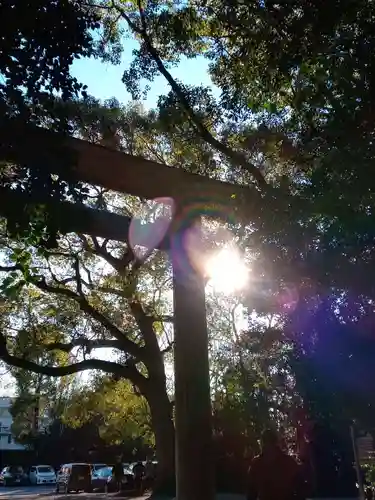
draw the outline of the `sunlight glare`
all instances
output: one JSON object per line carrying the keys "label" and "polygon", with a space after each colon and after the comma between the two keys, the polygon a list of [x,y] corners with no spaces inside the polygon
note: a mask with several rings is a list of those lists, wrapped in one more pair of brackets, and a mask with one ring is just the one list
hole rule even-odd
{"label": "sunlight glare", "polygon": [[230,294],[245,288],[248,282],[248,269],[241,257],[238,251],[232,248],[225,248],[210,257],[205,266],[206,273],[209,280],[209,284],[216,290],[220,292]]}

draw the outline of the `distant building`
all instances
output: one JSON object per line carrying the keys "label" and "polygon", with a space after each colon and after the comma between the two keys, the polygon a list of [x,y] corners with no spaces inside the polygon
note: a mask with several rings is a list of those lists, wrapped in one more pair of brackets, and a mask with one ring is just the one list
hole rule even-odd
{"label": "distant building", "polygon": [[8,397],[0,397],[0,451],[11,450],[21,450],[25,449],[23,446],[15,442],[14,438],[11,431],[12,422],[13,422],[12,416],[10,412],[10,408],[12,403],[12,398]]}

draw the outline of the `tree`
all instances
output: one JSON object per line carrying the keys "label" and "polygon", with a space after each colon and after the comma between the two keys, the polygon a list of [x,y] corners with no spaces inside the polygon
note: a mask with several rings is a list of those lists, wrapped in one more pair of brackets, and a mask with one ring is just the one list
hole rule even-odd
{"label": "tree", "polygon": [[[337,495],[348,494],[355,489],[355,478],[353,472],[353,456],[349,427],[354,423],[368,430],[372,427],[373,414],[372,389],[366,380],[371,380],[374,343],[371,332],[372,307],[365,297],[338,295],[335,289],[329,294],[306,285],[306,289],[292,290],[269,290],[266,294],[255,291],[248,295],[249,305],[256,311],[269,311],[278,316],[278,336],[271,335],[271,345],[281,343],[284,361],[283,369],[285,380],[280,383],[289,393],[289,419],[298,430],[299,452],[302,459],[308,463],[312,461],[315,478],[314,493],[317,497],[323,494]],[[310,444],[306,446],[305,437]]]}
{"label": "tree", "polygon": [[369,431],[372,427],[373,416],[373,408],[371,383],[365,382],[364,373],[371,379],[374,351],[374,345],[370,332],[359,318],[347,318],[347,304],[337,303],[337,297],[315,297],[315,305],[311,304],[311,299],[299,305],[286,328],[293,337],[295,346],[290,358],[290,364],[295,374],[297,389],[303,398],[305,411],[313,425],[305,426],[305,432],[310,442],[310,457],[313,461],[315,470],[315,496],[332,492],[337,495],[355,492],[355,478],[353,472],[353,464],[354,460],[349,427],[354,424]]}
{"label": "tree", "polygon": [[[166,380],[163,357],[172,347],[164,328],[172,319],[169,303],[164,296],[171,284],[170,268],[163,254],[152,255],[144,264],[130,246],[86,237],[82,235],[61,238],[58,249],[36,250],[23,241],[19,243],[5,240],[3,248],[9,265],[1,267],[4,272],[12,272],[3,280],[3,292],[8,298],[14,296],[28,283],[32,286],[25,291],[26,295],[38,292],[48,306],[50,313],[38,316],[35,327],[38,332],[44,328],[57,328],[62,338],[54,338],[47,329],[48,335],[38,338],[39,348],[58,355],[65,352],[70,362],[60,367],[52,357],[46,366],[27,352],[22,358],[12,344],[12,338],[6,328],[12,321],[12,313],[5,318],[2,333],[1,357],[4,361],[18,368],[31,370],[49,376],[66,376],[88,369],[97,369],[121,378],[127,378],[147,400],[150,408],[161,475],[170,475],[174,461],[174,431],[172,417],[172,405],[166,391]],[[121,109],[110,103],[100,111],[103,115],[95,115],[98,104],[94,102],[88,108],[86,117],[81,114],[79,102],[75,108],[76,115],[71,114],[71,125],[76,127],[77,132],[101,137],[103,122],[102,116],[117,116],[119,129],[123,135],[122,147],[141,147],[148,142],[149,119],[147,115],[139,115],[133,110]],[[90,205],[102,206],[114,205],[119,213],[129,214],[147,212],[150,206],[131,197],[120,197],[98,190],[90,192]],[[16,330],[26,330],[28,339],[33,326],[26,317]],[[100,349],[114,352],[114,357],[105,359],[97,355]],[[140,133],[138,138],[134,131],[137,127]]]}
{"label": "tree", "polygon": [[[131,384],[126,380],[116,380],[108,376],[101,377],[97,372],[87,383],[73,386],[64,391],[51,391],[52,401],[48,402],[45,394],[39,400],[41,423],[37,432],[29,431],[34,422],[33,413],[35,402],[32,397],[27,401],[27,394],[18,393],[12,408],[12,414],[14,418],[13,428],[17,441],[26,446],[33,452],[33,458],[41,463],[50,463],[56,465],[67,462],[84,460],[85,461],[113,463],[117,456],[122,456],[124,461],[131,461],[144,458],[154,451],[154,439],[148,405],[144,398],[135,393]],[[50,385],[55,385],[60,379],[43,376]],[[57,392],[59,396],[56,404]]]}
{"label": "tree", "polygon": [[[71,66],[74,60],[84,57],[102,57],[109,61],[116,60],[116,45],[107,38],[104,44],[98,15],[81,6],[79,1],[73,0],[52,1],[38,0],[31,5],[24,2],[5,0],[0,7],[0,13],[2,25],[2,37],[0,43],[0,72],[2,76],[0,87],[0,106],[2,131],[11,128],[22,136],[35,125],[44,126],[62,133],[69,133],[68,117],[63,113],[56,113],[53,96],[58,95],[64,102],[79,97],[86,97],[86,87],[71,74]],[[32,243],[47,247],[55,244],[57,233],[52,216],[39,207],[43,202],[52,203],[70,198],[81,203],[87,193],[81,182],[63,181],[45,172],[43,168],[43,162],[60,161],[64,168],[74,168],[74,159],[65,151],[48,141],[44,146],[43,160],[29,152],[28,156],[18,164],[0,162],[0,181],[2,185],[27,195],[27,206],[20,207],[15,203],[7,209],[7,230],[14,237],[27,239]],[[10,142],[6,134],[2,133],[1,149],[9,154],[14,146],[14,137]]]}
{"label": "tree", "polygon": [[[217,167],[238,182],[248,183],[250,200],[256,183],[264,194],[256,209],[252,205],[249,219],[255,231],[249,243],[267,253],[273,248],[279,251],[276,271],[283,280],[301,281],[307,277],[322,286],[371,286],[366,278],[371,251],[368,244],[372,231],[368,206],[372,206],[373,186],[367,182],[367,166],[373,157],[370,112],[372,100],[371,77],[373,38],[369,31],[369,20],[373,15],[373,5],[362,1],[355,10],[347,0],[342,0],[325,12],[319,1],[289,3],[281,6],[273,2],[258,3],[248,9],[239,2],[197,2],[180,5],[161,2],[132,2],[125,5],[104,0],[90,5],[93,11],[105,13],[101,20],[106,26],[121,18],[121,26],[140,43],[129,69],[124,72],[123,81],[135,98],[139,98],[142,81],[152,81],[158,72],[165,77],[172,92],[159,100],[159,116],[169,120],[169,127],[178,127],[186,138],[194,137],[200,149],[205,148],[214,162],[206,161],[206,173],[215,175]],[[220,103],[215,103],[208,89],[190,88],[174,79],[168,69],[184,57],[195,57],[199,55],[211,60],[210,76],[222,92]],[[337,272],[328,279],[325,270],[328,262]],[[332,206],[332,192],[337,193],[336,205]],[[314,242],[319,238],[321,246],[318,253]],[[363,259],[353,259],[361,253]]]}
{"label": "tree", "polygon": [[106,445],[100,437],[97,429],[96,422],[87,423],[78,428],[71,427],[67,425],[59,418],[55,418],[45,427],[44,431],[29,437],[25,443],[30,449],[29,455],[33,463],[37,462],[42,463],[47,463],[57,467],[64,463],[68,463],[86,461],[96,462],[100,460],[111,463],[119,451]]}
{"label": "tree", "polygon": [[[26,358],[44,366],[48,365],[65,366],[69,361],[68,353],[48,351],[44,350],[44,344],[49,341],[63,341],[65,337],[58,320],[54,317],[55,313],[45,301],[39,292],[35,291],[28,294],[22,293],[17,299],[5,304],[2,328],[6,328],[8,332],[8,340],[12,345],[13,351],[21,358]],[[18,442],[27,446],[34,447],[40,433],[44,433],[50,422],[54,420],[61,412],[67,398],[74,387],[74,376],[69,376],[58,379],[52,379],[40,373],[32,373],[10,366],[10,373],[15,381],[16,396],[11,407],[11,412],[13,419],[12,432]],[[26,329],[13,326],[18,323],[27,325]],[[44,321],[39,320],[42,316]]]}
{"label": "tree", "polygon": [[[244,299],[240,296],[230,298],[216,295],[216,300],[210,303],[209,320],[212,312],[218,316],[213,327],[213,341],[217,344],[216,349],[212,349],[211,359],[214,423],[215,437],[222,449],[221,453],[223,461],[230,458],[237,464],[232,468],[239,472],[245,465],[244,474],[249,459],[259,451],[259,441],[264,430],[271,427],[275,428],[290,448],[295,452],[295,430],[296,424],[293,413],[294,408],[301,403],[301,399],[294,389],[293,374],[289,366],[289,353],[292,347],[283,335],[282,315],[267,312],[258,305],[251,315],[240,313]],[[237,320],[243,315],[242,321]]]}
{"label": "tree", "polygon": [[[95,47],[91,30],[99,30],[98,16],[89,13],[80,7],[78,3],[65,0],[60,2],[54,1],[50,2],[41,0],[30,5],[12,1],[2,2],[0,9],[3,35],[0,44],[0,71],[3,77],[0,89],[0,103],[3,118],[20,114],[26,120],[42,118],[43,105],[49,105],[45,99],[46,93],[59,92],[64,100],[72,98],[82,89],[82,85],[70,74],[70,67],[74,59],[92,55]],[[30,109],[29,103],[35,104],[33,110]],[[44,111],[50,111],[48,107]]]}
{"label": "tree", "polygon": [[[262,301],[282,315],[284,332],[298,333],[298,339],[304,338],[305,333],[296,315],[314,301],[330,295],[333,304],[355,294],[356,316],[361,317],[372,308],[373,282],[373,186],[366,173],[373,160],[372,92],[373,38],[369,28],[374,12],[372,3],[360,2],[356,9],[349,2],[342,0],[327,10],[320,2],[289,2],[286,6],[267,1],[247,7],[239,2],[197,2],[180,5],[162,2],[132,3],[100,2],[87,8],[100,14],[107,36],[121,35],[121,29],[115,30],[116,20],[140,42],[132,64],[124,74],[124,82],[137,98],[143,78],[150,80],[159,72],[166,78],[172,93],[161,98],[157,110],[140,120],[130,120],[131,126],[120,127],[115,110],[110,120],[123,135],[117,145],[125,150],[177,166],[194,166],[195,171],[249,185],[247,219],[247,227],[243,217],[232,225],[251,254],[256,282],[264,295],[258,294],[256,307],[248,300],[249,310],[262,311]],[[222,91],[220,102],[215,102],[208,89],[188,87],[172,77],[168,68],[182,56],[193,57],[197,55],[211,58],[211,76]],[[91,308],[93,299],[88,281],[80,278],[83,263],[74,257],[75,273],[52,286],[51,281],[34,278],[35,284],[47,291],[67,295],[89,314],[83,295]],[[123,253],[120,260],[112,243],[84,240],[81,250],[108,260],[124,279],[124,261],[136,260],[131,253]],[[105,138],[101,121],[92,128],[102,142],[116,139],[112,128]],[[283,336],[283,344],[306,359],[306,351],[298,353],[296,338]],[[108,366],[88,360],[78,368]],[[2,357],[10,362],[19,362],[8,354],[3,344]],[[72,278],[77,283],[74,292],[63,281]],[[102,193],[90,201],[103,203]],[[353,315],[340,323],[354,323]],[[150,373],[150,361],[142,360]],[[259,204],[249,203],[256,196]],[[93,113],[97,113],[97,105],[93,102]],[[138,350],[130,359],[138,359]]]}
{"label": "tree", "polygon": [[[48,120],[50,128],[64,132],[68,131],[65,117],[54,112],[50,97],[57,93],[65,101],[85,93],[85,87],[70,74],[70,67],[75,58],[92,56],[95,52],[94,33],[99,31],[98,16],[81,8],[78,2],[69,0],[57,1],[39,0],[31,4],[7,0],[1,3],[0,12],[2,27],[2,35],[0,43],[0,72],[2,76],[0,87],[0,101],[1,125],[6,127],[10,120],[23,126],[42,125]],[[43,215],[41,210],[35,207],[32,201],[33,197],[41,194],[46,199],[62,200],[69,192],[76,200],[84,195],[79,184],[62,182],[43,172],[41,161],[37,167],[31,154],[24,165],[0,164],[0,177],[2,186],[9,186],[28,193],[30,197],[29,209],[21,211],[19,207],[12,207],[8,215],[8,231],[14,236],[26,238],[42,244],[50,244],[56,239],[56,230],[52,227],[47,214]],[[10,147],[4,136],[1,147],[6,150]],[[30,165],[36,166],[36,170],[30,175]],[[66,153],[61,152],[62,156],[67,159]],[[46,157],[48,148],[46,144]]]}
{"label": "tree", "polygon": [[[152,449],[154,445],[154,437],[151,422],[150,411],[146,400],[134,392],[134,388],[128,380],[122,379],[118,381],[108,377],[97,377],[89,387],[74,395],[66,406],[62,414],[62,418],[65,424],[73,428],[80,428],[87,423],[96,423],[101,438],[107,445],[128,446],[133,444],[134,448],[139,447]],[[135,448],[134,452],[139,451]]]}
{"label": "tree", "polygon": [[[161,473],[173,470],[174,432],[172,417],[173,407],[167,394],[164,358],[173,348],[173,333],[170,324],[173,320],[170,300],[171,270],[163,254],[151,255],[145,259],[135,253],[133,246],[78,235],[60,238],[58,249],[35,249],[27,244],[4,239],[3,246],[8,264],[1,269],[11,274],[4,275],[3,288],[4,297],[14,298],[26,284],[31,284],[23,294],[38,293],[47,306],[48,313],[39,314],[36,329],[49,332],[52,324],[59,332],[61,339],[48,335],[38,338],[39,348],[54,353],[70,353],[69,365],[59,366],[52,358],[47,366],[42,364],[28,353],[22,359],[13,346],[5,325],[12,323],[12,314],[4,315],[2,360],[21,369],[29,369],[48,376],[61,376],[87,369],[99,369],[118,378],[127,378],[147,400],[150,410]],[[106,129],[111,126],[121,139],[119,148],[181,166],[186,154],[197,171],[205,168],[207,157],[201,149],[192,152],[179,130],[166,132],[164,124],[153,112],[147,113],[140,108],[122,108],[114,99],[103,106],[92,99],[84,102],[55,103],[56,109],[69,107],[70,126],[75,133],[95,142],[100,142]],[[130,197],[114,195],[103,190],[92,189],[87,200],[90,205],[102,208],[112,206],[119,214],[146,216],[153,205]],[[32,323],[26,318],[22,328],[30,335]],[[114,355],[102,357],[99,350],[114,349]]]}
{"label": "tree", "polygon": [[[50,252],[46,260],[32,263],[40,274],[47,261],[51,267],[51,273],[34,281],[33,286],[42,291],[45,299],[49,300],[55,316],[58,309],[53,296],[61,297],[59,304],[63,311],[69,311],[78,316],[79,324],[77,330],[66,328],[67,341],[56,341],[49,336],[39,340],[41,349],[59,353],[69,353],[70,363],[64,366],[43,365],[28,355],[20,358],[12,349],[9,336],[3,338],[2,360],[21,369],[28,369],[49,376],[61,376],[73,374],[86,369],[98,369],[118,377],[128,378],[148,401],[152,415],[157,449],[162,471],[164,466],[169,472],[173,464],[173,451],[174,433],[172,419],[172,407],[167,394],[162,350],[159,345],[157,330],[154,325],[163,322],[163,317],[150,303],[147,313],[135,291],[129,291],[130,270],[123,264],[130,256],[115,257],[109,248],[95,240],[91,242],[75,237],[62,243],[58,252]],[[113,361],[95,356],[99,349],[115,350]],[[157,267],[164,264],[159,258],[149,265],[157,271]],[[30,327],[27,322],[20,327],[30,334]],[[114,272],[109,267],[109,261],[117,268]],[[75,246],[74,253],[70,253],[70,245]],[[72,361],[78,355],[82,360]],[[41,328],[41,319],[36,327]],[[103,264],[105,258],[107,270]]]}

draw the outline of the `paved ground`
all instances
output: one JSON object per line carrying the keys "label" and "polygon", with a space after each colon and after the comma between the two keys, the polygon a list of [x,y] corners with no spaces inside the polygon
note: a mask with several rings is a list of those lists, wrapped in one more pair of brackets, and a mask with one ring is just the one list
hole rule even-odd
{"label": "paved ground", "polygon": [[100,500],[111,499],[113,495],[107,495],[98,493],[88,494],[80,493],[82,494],[74,494],[64,495],[62,494],[56,495],[54,486],[48,486],[32,487],[28,486],[26,487],[0,487],[0,500],[73,500]]}
{"label": "paved ground", "polygon": [[[50,486],[33,487],[27,486],[29,487],[14,487],[10,488],[0,487],[0,500],[78,500],[115,500],[116,496],[113,494],[94,493],[90,494],[80,493],[82,494],[73,494],[65,495],[61,494],[57,495],[55,492],[55,488]],[[245,500],[245,497],[241,495],[231,495],[219,494],[216,500]],[[133,498],[130,500],[146,500],[149,495],[142,497]],[[172,500],[171,498],[163,497],[159,500]]]}
{"label": "paved ground", "polygon": [[32,498],[39,494],[45,494],[54,492],[54,486],[48,486],[34,487],[30,486],[24,487],[6,487],[0,486],[0,499],[7,499],[22,498],[22,496],[29,495],[25,498]]}

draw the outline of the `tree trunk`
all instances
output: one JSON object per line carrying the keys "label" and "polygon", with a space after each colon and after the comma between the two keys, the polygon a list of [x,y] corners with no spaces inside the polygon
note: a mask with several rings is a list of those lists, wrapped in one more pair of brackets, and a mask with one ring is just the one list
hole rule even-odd
{"label": "tree trunk", "polygon": [[156,451],[158,463],[157,470],[157,484],[153,492],[175,494],[175,431],[172,416],[172,405],[169,399],[164,385],[163,391],[161,386],[157,391],[155,386],[153,394],[147,398],[149,403],[153,429],[154,430]]}
{"label": "tree trunk", "polygon": [[139,387],[143,395],[147,399],[150,409],[153,430],[155,437],[156,452],[158,461],[157,472],[157,482],[156,489],[158,492],[171,493],[175,493],[175,432],[172,414],[172,405],[167,394],[164,358],[159,345],[158,338],[153,327],[155,320],[154,316],[149,316],[138,302],[131,302],[130,306],[135,319],[145,341],[144,356],[143,362],[146,366],[148,373],[148,382],[143,388]]}
{"label": "tree trunk", "polygon": [[158,339],[153,327],[155,318],[146,314],[140,303],[132,302],[130,306],[139,328],[145,341],[145,349],[143,362],[146,366],[148,373],[148,382],[143,389],[139,387],[149,404],[155,440],[156,450],[158,462],[157,471],[157,488],[158,492],[174,492],[175,488],[174,474],[175,466],[175,433],[172,415],[172,405],[167,394],[166,383],[166,378],[163,355],[160,349]]}

